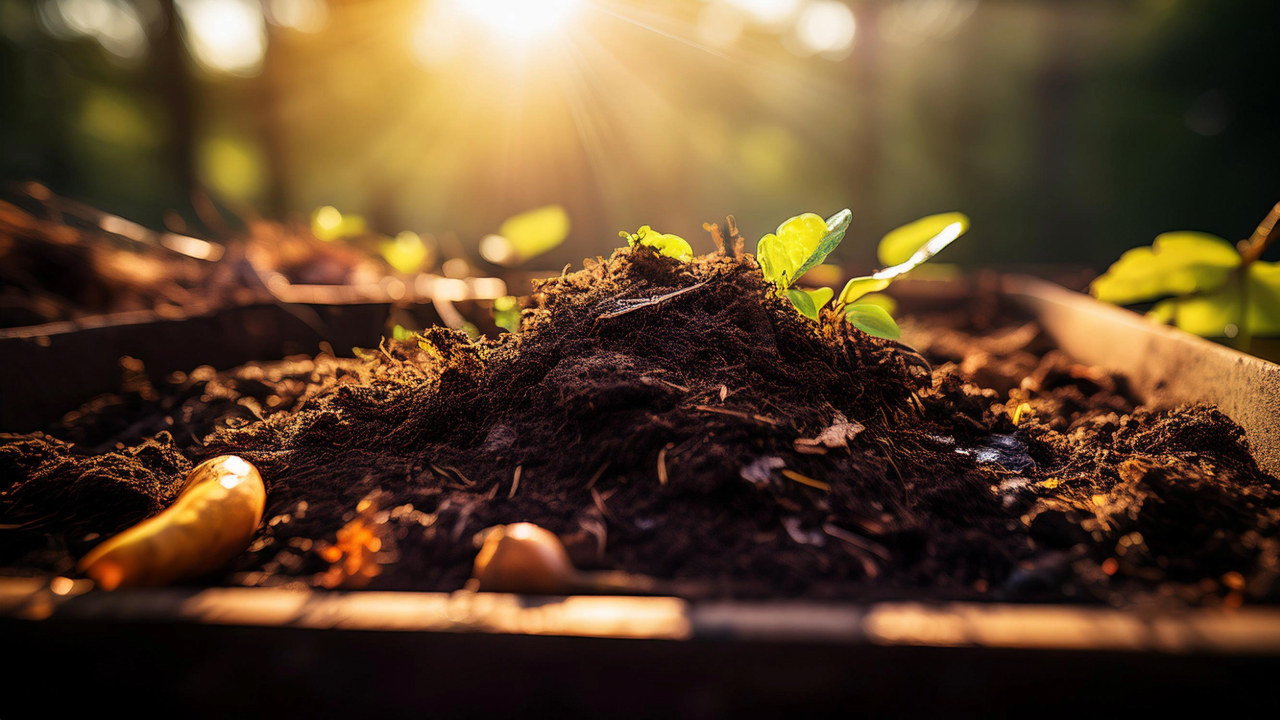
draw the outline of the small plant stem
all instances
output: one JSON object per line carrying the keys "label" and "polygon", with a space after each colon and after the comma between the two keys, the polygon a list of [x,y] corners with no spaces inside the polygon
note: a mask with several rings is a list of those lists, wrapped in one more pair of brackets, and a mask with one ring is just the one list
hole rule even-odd
{"label": "small plant stem", "polygon": [[1249,239],[1241,243],[1239,247],[1243,260],[1242,264],[1247,265],[1258,260],[1271,244],[1280,238],[1280,203],[1277,203],[1257,227]]}

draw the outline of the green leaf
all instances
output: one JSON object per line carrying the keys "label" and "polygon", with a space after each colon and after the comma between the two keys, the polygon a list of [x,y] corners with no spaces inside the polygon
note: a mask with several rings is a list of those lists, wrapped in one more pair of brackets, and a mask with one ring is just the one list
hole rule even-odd
{"label": "green leaf", "polygon": [[792,282],[797,280],[813,267],[823,262],[827,257],[842,241],[846,233],[852,218],[852,211],[845,209],[825,220],[825,233],[819,242],[817,247],[800,266],[791,277]]}
{"label": "green leaf", "polygon": [[867,303],[860,303],[849,306],[845,312],[845,318],[848,323],[872,336],[895,340],[900,337],[899,327],[887,311],[878,305]]}
{"label": "green leaf", "polygon": [[806,317],[814,320],[818,320],[818,312],[813,299],[809,294],[802,290],[791,288],[785,291],[786,295],[799,312]]}
{"label": "green leaf", "polygon": [[850,279],[841,292],[838,301],[842,304],[849,304],[870,293],[878,292],[887,288],[892,283],[890,279],[867,276]]}
{"label": "green leaf", "polygon": [[1232,270],[1239,266],[1242,260],[1236,248],[1220,237],[1198,232],[1176,232],[1159,235],[1151,246],[1136,248],[1126,252],[1101,276],[1094,280],[1090,291],[1099,300],[1121,305],[1143,302],[1170,296],[1176,297],[1215,291],[1223,286]]}
{"label": "green leaf", "polygon": [[[1241,322],[1240,297],[1239,288],[1232,285],[1213,293],[1177,299],[1175,308],[1174,321],[1179,328],[1191,333],[1207,337],[1235,336]],[[1230,333],[1227,328],[1231,325],[1237,326],[1237,330]]]}
{"label": "green leaf", "polygon": [[567,211],[560,205],[551,205],[527,211],[508,218],[501,225],[497,234],[509,241],[518,258],[526,260],[546,252],[561,244],[567,237],[571,228],[571,222]]}
{"label": "green leaf", "polygon": [[640,227],[636,233],[632,234],[620,231],[619,235],[627,239],[630,246],[634,247],[639,244],[653,248],[657,253],[683,261],[690,261],[694,255],[692,249],[687,241],[677,235],[660,233],[652,230],[650,226],[646,225]]}
{"label": "green leaf", "polygon": [[1160,324],[1174,324],[1177,310],[1177,299],[1168,299],[1156,303],[1146,315]]}
{"label": "green leaf", "polygon": [[[1247,329],[1243,326],[1247,320],[1241,310],[1242,288],[1239,282],[1229,282],[1217,290],[1207,293],[1163,300],[1155,305],[1147,315],[1158,321],[1174,325],[1187,332],[1205,337],[1234,337]],[[1248,300],[1252,312],[1256,298],[1251,295]]]}
{"label": "green leaf", "polygon": [[812,298],[817,309],[819,310],[827,304],[834,295],[834,291],[829,288],[824,287],[813,290],[804,291]]}
{"label": "green leaf", "polygon": [[1248,331],[1254,335],[1267,336],[1280,336],[1280,262],[1254,262],[1247,268],[1247,288],[1249,303],[1246,319]]}
{"label": "green leaf", "polygon": [[931,240],[945,233],[951,239],[941,243],[943,247],[951,241],[963,234],[969,229],[970,219],[959,211],[928,216],[898,228],[885,235],[880,242],[878,249],[878,256],[881,263],[887,266],[899,265],[906,262]]}
{"label": "green leaf", "polygon": [[431,249],[424,243],[419,235],[410,231],[405,231],[398,234],[392,239],[387,239],[381,242],[379,249],[383,257],[393,268],[402,273],[411,274],[420,270],[431,255]]}
{"label": "green leaf", "polygon": [[767,234],[758,242],[756,256],[765,278],[776,285],[780,294],[810,269],[820,263],[837,247],[844,237],[852,217],[852,211],[845,209],[826,220],[813,213],[806,213],[790,218],[779,226],[776,234]]}
{"label": "green leaf", "polygon": [[818,320],[818,311],[833,297],[833,291],[829,288],[821,288],[814,290],[804,290],[793,288],[786,289],[786,295],[801,314],[813,320]]}
{"label": "green leaf", "polygon": [[493,311],[493,318],[496,325],[512,333],[519,333],[521,318],[521,309],[517,298],[513,296],[502,296],[494,300]]}

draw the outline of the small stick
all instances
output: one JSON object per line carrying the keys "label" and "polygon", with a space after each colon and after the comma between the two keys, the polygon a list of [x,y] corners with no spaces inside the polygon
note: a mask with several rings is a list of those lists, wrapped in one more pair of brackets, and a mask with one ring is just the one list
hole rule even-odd
{"label": "small stick", "polygon": [[787,469],[783,469],[782,474],[786,477],[800,484],[815,488],[827,492],[830,490],[830,484],[813,479],[794,471]]}
{"label": "small stick", "polygon": [[888,549],[881,545],[854,533],[829,523],[825,523],[822,527],[825,533],[843,541],[859,549],[872,554],[887,562],[892,558]]}
{"label": "small stick", "polygon": [[728,239],[730,242],[730,253],[732,257],[741,258],[745,253],[745,240],[740,234],[737,226],[735,217],[729,214],[726,218],[726,226],[728,230]]}
{"label": "small stick", "polygon": [[659,480],[661,485],[665,486],[668,481],[668,474],[665,459],[667,450],[670,446],[670,444],[659,450],[657,471]]}
{"label": "small stick", "polygon": [[586,486],[586,489],[591,490],[607,469],[610,463],[606,462],[593,474]]}
{"label": "small stick", "polygon": [[635,303],[623,309],[602,314],[597,317],[596,321],[616,318],[646,307],[650,307],[690,292],[706,285],[707,281],[702,281],[693,285],[658,296],[641,299],[621,300],[620,303],[627,302]]}
{"label": "small stick", "polygon": [[1259,259],[1266,249],[1280,237],[1280,203],[1277,203],[1257,227],[1249,239],[1240,243],[1238,247],[1243,259],[1243,264],[1247,265]]}
{"label": "small stick", "polygon": [[516,470],[515,470],[512,484],[509,492],[508,499],[510,499],[514,497],[519,486],[522,472],[522,466],[517,466]]}
{"label": "small stick", "polygon": [[777,421],[769,417],[756,414],[750,414],[745,412],[711,406],[701,405],[696,405],[696,410],[738,417],[753,420],[775,426],[779,425]]}

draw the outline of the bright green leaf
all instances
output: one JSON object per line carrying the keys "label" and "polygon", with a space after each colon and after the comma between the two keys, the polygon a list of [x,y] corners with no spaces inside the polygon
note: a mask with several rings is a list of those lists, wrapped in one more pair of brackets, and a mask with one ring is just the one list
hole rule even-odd
{"label": "bright green leaf", "polygon": [[816,308],[820,310],[823,307],[830,301],[834,294],[834,292],[831,288],[823,287],[813,290],[808,290],[804,291],[813,299]]}
{"label": "bright green leaf", "polygon": [[1162,324],[1173,324],[1176,318],[1177,306],[1177,299],[1166,299],[1155,304],[1147,314],[1148,317]]}
{"label": "bright green leaf", "polygon": [[570,218],[566,210],[560,205],[551,205],[527,211],[508,218],[501,225],[496,234],[507,239],[519,260],[526,260],[546,252],[562,243],[568,235],[571,228]]}
{"label": "bright green leaf", "polygon": [[870,293],[882,291],[890,285],[891,280],[872,276],[851,278],[841,292],[838,301],[842,304],[849,304]]}
{"label": "bright green leaf", "polygon": [[970,220],[966,215],[956,212],[946,213],[931,215],[895,229],[883,237],[878,248],[878,256],[881,263],[887,266],[899,265],[906,262],[929,242],[941,235],[949,237],[942,247],[969,230]]}
{"label": "bright green leaf", "polygon": [[1102,275],[1093,282],[1090,292],[1101,301],[1124,305],[1170,296],[1183,296],[1214,291],[1223,286],[1232,270],[1241,264],[1241,258],[1235,247],[1222,238],[1202,233],[1190,232],[1175,232],[1158,235],[1152,246],[1136,248],[1126,252]]}
{"label": "bright green leaf", "polygon": [[394,238],[385,240],[380,243],[380,251],[384,259],[393,267],[400,272],[407,274],[415,273],[421,269],[430,256],[431,251],[418,234],[410,231],[403,231]]}
{"label": "bright green leaf", "polygon": [[1268,336],[1280,336],[1280,262],[1254,262],[1247,268],[1247,288],[1249,304],[1246,320],[1248,331],[1255,335]]}
{"label": "bright green leaf", "polygon": [[[1186,297],[1175,300],[1174,323],[1180,328],[1190,333],[1207,337],[1235,336],[1241,320],[1239,287],[1229,286],[1209,294]],[[1227,326],[1236,326],[1236,330],[1230,332]]]}
{"label": "bright green leaf", "polygon": [[367,231],[366,224],[363,217],[356,215],[344,215],[332,206],[324,206],[314,211],[312,215],[312,231],[314,236],[323,241],[331,241],[339,238],[360,235]]}
{"label": "bright green leaf", "polygon": [[818,320],[818,311],[833,297],[833,291],[829,288],[821,288],[814,290],[804,290],[793,288],[786,289],[786,295],[801,314],[813,320]]}
{"label": "bright green leaf", "polygon": [[806,272],[823,261],[842,241],[852,218],[852,212],[846,209],[826,220],[813,213],[807,213],[790,218],[779,226],[776,234],[766,234],[758,243],[756,256],[765,278],[777,286],[780,294]]}
{"label": "bright green leaf", "polygon": [[513,296],[504,296],[495,299],[493,307],[493,317],[496,325],[512,333],[519,333],[521,317],[521,309],[517,298]]}
{"label": "bright green leaf", "polygon": [[818,320],[818,312],[813,299],[809,294],[802,290],[793,288],[789,288],[784,292],[799,312],[806,317],[814,320]]}
{"label": "bright green leaf", "polygon": [[636,233],[630,234],[621,231],[619,235],[627,239],[630,246],[641,244],[652,248],[660,254],[683,261],[690,261],[694,255],[692,249],[687,241],[677,235],[660,233],[652,230],[650,226],[646,225],[640,227]]}
{"label": "bright green leaf", "polygon": [[845,312],[845,318],[848,323],[872,336],[894,340],[900,338],[900,330],[897,324],[886,310],[878,305],[867,303],[861,303],[848,306]]}

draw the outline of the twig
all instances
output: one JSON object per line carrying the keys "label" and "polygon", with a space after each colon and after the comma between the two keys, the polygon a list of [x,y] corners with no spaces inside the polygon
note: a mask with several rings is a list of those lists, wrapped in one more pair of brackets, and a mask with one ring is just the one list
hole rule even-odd
{"label": "twig", "polygon": [[705,412],[709,412],[737,417],[761,422],[776,427],[779,422],[766,416],[728,409],[704,405],[697,405],[694,409]]}
{"label": "twig", "polygon": [[1240,243],[1238,247],[1243,259],[1243,264],[1247,265],[1259,259],[1269,246],[1280,238],[1280,203],[1277,203],[1257,227],[1249,239]]}
{"label": "twig", "polygon": [[654,306],[666,301],[685,294],[704,286],[708,282],[704,280],[693,285],[658,296],[648,298],[619,300],[619,304],[627,303],[629,305],[620,310],[604,313],[597,317],[596,321],[616,318],[646,307]]}
{"label": "twig", "polygon": [[862,537],[852,532],[826,522],[822,527],[825,533],[843,541],[859,549],[872,554],[887,562],[892,558],[888,549],[878,543]]}
{"label": "twig", "polygon": [[586,489],[591,490],[607,469],[610,463],[606,461],[592,476],[586,486]]}
{"label": "twig", "polygon": [[617,524],[621,525],[620,520],[605,506],[605,499],[598,491],[593,488],[591,492],[594,504],[604,517]]}
{"label": "twig", "polygon": [[658,478],[661,485],[665,486],[668,481],[668,474],[665,460],[667,451],[671,444],[668,445],[659,450],[658,459],[658,463],[657,468]]}
{"label": "twig", "polygon": [[518,489],[522,473],[522,466],[518,466],[514,472],[514,475],[510,491],[509,490],[508,500],[514,497]]}
{"label": "twig", "polygon": [[786,477],[800,484],[804,485],[827,492],[830,490],[830,484],[813,479],[795,471],[788,469],[784,469],[780,472]]}

